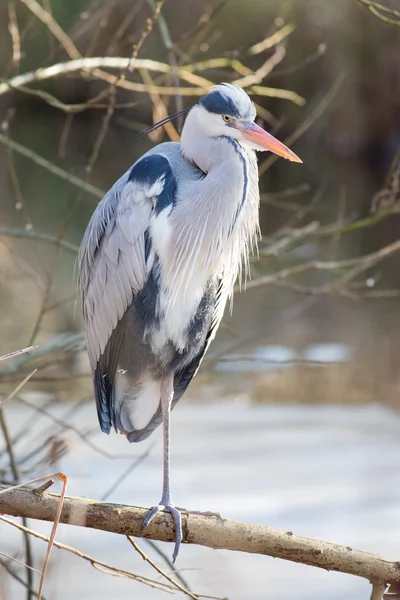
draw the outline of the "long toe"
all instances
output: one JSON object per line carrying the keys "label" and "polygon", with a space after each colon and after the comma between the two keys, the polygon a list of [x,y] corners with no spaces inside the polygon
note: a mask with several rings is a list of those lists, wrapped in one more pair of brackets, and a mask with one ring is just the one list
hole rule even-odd
{"label": "long toe", "polygon": [[182,525],[181,512],[173,505],[166,505],[163,510],[170,512],[172,515],[174,520],[176,537],[175,545],[172,559],[174,563],[178,555],[182,539],[183,539],[182,529]]}
{"label": "long toe", "polygon": [[183,537],[182,532],[182,522],[180,509],[178,509],[172,504],[160,504],[153,507],[149,512],[143,521],[142,530],[143,531],[146,529],[157,513],[161,511],[168,512],[172,515],[174,521],[175,527],[176,538],[174,550],[173,555],[173,561],[174,563],[178,555],[181,543]]}
{"label": "long toe", "polygon": [[142,531],[144,531],[153,519],[154,517],[159,511],[164,509],[164,505],[159,504],[159,505],[154,506],[149,512],[145,518],[142,525]]}

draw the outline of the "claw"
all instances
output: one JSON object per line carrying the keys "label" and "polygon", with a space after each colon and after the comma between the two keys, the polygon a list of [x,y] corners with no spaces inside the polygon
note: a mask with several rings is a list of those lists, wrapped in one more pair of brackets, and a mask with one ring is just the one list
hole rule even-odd
{"label": "claw", "polygon": [[170,504],[163,504],[159,503],[161,504],[155,506],[151,509],[146,517],[143,522],[142,531],[146,529],[157,513],[161,511],[168,512],[172,515],[174,521],[176,534],[176,538],[174,550],[172,558],[172,562],[174,563],[178,555],[182,539],[183,539],[182,528],[181,513],[174,505]]}

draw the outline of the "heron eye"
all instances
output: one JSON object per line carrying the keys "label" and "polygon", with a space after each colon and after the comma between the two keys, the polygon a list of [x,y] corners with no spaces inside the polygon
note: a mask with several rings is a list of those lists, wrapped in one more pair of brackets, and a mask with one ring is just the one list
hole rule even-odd
{"label": "heron eye", "polygon": [[225,115],[222,115],[223,120],[228,123],[229,121],[230,123],[231,119],[228,115],[223,114]]}

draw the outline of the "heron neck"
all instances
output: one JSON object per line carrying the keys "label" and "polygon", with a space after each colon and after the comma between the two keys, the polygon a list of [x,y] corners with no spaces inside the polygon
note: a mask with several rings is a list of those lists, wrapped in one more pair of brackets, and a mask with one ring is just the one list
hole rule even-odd
{"label": "heron neck", "polygon": [[244,151],[238,142],[227,136],[221,136],[216,138],[188,139],[181,142],[183,155],[189,160],[197,165],[203,172],[208,174],[212,172],[214,174],[221,171],[226,174],[232,168],[237,167],[237,161],[244,155]]}
{"label": "heron neck", "polygon": [[[258,176],[255,152],[246,150],[235,140],[224,136],[200,141],[196,154],[187,154],[186,158],[196,163],[206,175],[189,185],[181,184],[178,194],[179,198],[174,211],[174,218],[181,223],[187,223],[187,234],[192,238],[188,246],[192,248],[197,245],[201,246],[207,259],[214,257],[211,262],[215,262],[223,249],[239,233],[241,241],[239,255],[242,251],[242,246],[248,238],[252,238],[257,227],[259,194],[258,189]],[[193,220],[193,210],[197,216]]]}
{"label": "heron neck", "polygon": [[190,153],[190,147],[182,147],[182,153],[186,159],[197,163],[206,175],[195,179],[181,179],[174,208],[170,215],[169,222],[176,235],[171,236],[168,265],[165,269],[166,276],[170,280],[168,286],[175,301],[178,296],[184,298],[190,289],[195,294],[198,302],[210,277],[224,275],[225,289],[230,292],[236,278],[242,258],[254,244],[258,231],[258,206],[259,202],[257,166],[255,153],[238,146],[236,141],[225,138],[201,140],[199,145],[193,145],[199,152]]}

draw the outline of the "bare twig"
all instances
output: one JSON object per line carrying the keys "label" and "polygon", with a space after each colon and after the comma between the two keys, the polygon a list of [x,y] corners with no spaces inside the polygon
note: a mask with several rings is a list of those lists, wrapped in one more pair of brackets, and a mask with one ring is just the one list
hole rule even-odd
{"label": "bare twig", "polygon": [[30,346],[23,349],[17,350],[2,356],[0,356],[0,362],[2,362],[6,360],[20,356],[23,354],[29,353],[33,351],[33,350],[37,348],[37,346]]}
{"label": "bare twig", "polygon": [[119,43],[137,15],[141,8],[140,2],[135,2],[132,6],[130,10],[123,18],[122,22],[113,35],[112,39],[108,45],[106,49],[106,55],[112,55],[115,51]]}
{"label": "bare twig", "polygon": [[152,566],[153,569],[157,572],[163,577],[177,589],[182,592],[186,595],[194,600],[199,600],[199,596],[194,594],[180,584],[171,577],[163,570],[153,561],[149,558],[135,541],[129,534],[127,538],[130,543],[136,551],[143,559],[145,561]]}
{"label": "bare twig", "polygon": [[338,261],[322,261],[314,260],[305,262],[280,270],[275,273],[260,277],[247,283],[246,288],[250,289],[264,285],[275,284],[284,280],[290,276],[305,272],[311,269],[334,272],[349,269],[347,273],[336,280],[322,287],[322,293],[333,293],[344,289],[346,284],[362,272],[370,268],[388,256],[400,250],[400,241],[397,241],[367,255],[350,259]]}
{"label": "bare twig", "polygon": [[[13,556],[8,555],[7,553],[3,552],[0,551],[0,555],[6,558],[10,561],[14,562],[24,567],[28,566],[22,561]],[[40,575],[42,573],[33,567],[29,567],[32,571]]]}
{"label": "bare twig", "polygon": [[182,585],[182,586],[191,591],[189,585],[176,565],[172,562],[172,558],[169,557],[164,550],[161,549],[157,543],[152,540],[146,539],[147,543],[158,556],[163,560],[170,570],[174,572],[176,578]]}
{"label": "bare twig", "polygon": [[[33,596],[37,597],[39,596],[37,592],[32,588],[30,588],[26,582],[12,569],[10,564],[6,561],[2,559],[0,559],[0,564],[2,567],[4,569],[19,583],[28,590],[26,591]],[[45,598],[42,594],[42,600],[45,600]]]}
{"label": "bare twig", "polygon": [[285,76],[291,75],[300,71],[307,67],[312,63],[317,60],[324,55],[325,55],[327,47],[325,44],[321,43],[313,53],[305,57],[301,62],[288,67],[275,70],[270,75],[270,79]]}
{"label": "bare twig", "polygon": [[[15,482],[20,483],[19,474],[14,454],[13,446],[11,440],[3,411],[0,409],[0,428],[2,431],[10,464],[10,468]],[[33,579],[31,567],[33,566],[33,562],[31,542],[28,534],[24,531],[23,535],[25,550],[26,580],[27,600],[32,600],[32,591]],[[22,516],[22,522],[25,527],[27,527],[27,520],[25,516]]]}
{"label": "bare twig", "polygon": [[393,25],[400,26],[400,11],[390,8],[378,2],[371,0],[354,0],[359,4],[367,7],[370,12],[376,17],[382,21],[388,24]]}
{"label": "bare twig", "polygon": [[[111,575],[132,579],[163,591],[170,592],[175,588],[167,584],[150,579],[124,570],[99,560],[70,546],[54,541],[54,546],[58,548],[69,552],[87,561],[95,568]],[[3,516],[0,516],[0,520],[22,531],[29,533],[29,535],[49,543],[49,538],[31,529],[25,527]]]}
{"label": "bare twig", "polygon": [[80,58],[81,54],[72,41],[70,37],[66,34],[55,20],[50,12],[46,11],[36,0],[20,0],[38,19],[42,21],[53,35],[61,44],[71,58]]}
{"label": "bare twig", "polygon": [[[45,415],[58,425],[64,430],[68,430],[74,433],[87,445],[93,450],[102,456],[109,459],[114,459],[118,458],[123,459],[132,459],[132,456],[128,454],[114,455],[109,453],[104,449],[93,444],[89,438],[79,429],[75,427],[66,421],[61,419],[57,418],[48,411],[41,407],[37,406],[25,399],[21,398],[19,400],[25,404],[32,407],[37,412]],[[141,457],[139,457],[135,460],[140,460]],[[43,447],[43,440],[41,443]]]}
{"label": "bare twig", "polygon": [[214,19],[219,12],[221,12],[227,3],[227,0],[221,0],[213,7],[206,5],[203,13],[199,21],[192,30],[184,34],[181,39],[178,43],[174,44],[173,49],[179,51],[180,44],[183,42],[191,41],[193,47],[198,48],[200,44],[198,42],[201,35],[205,35],[209,27],[212,26]]}
{"label": "bare twig", "polygon": [[249,48],[248,53],[250,55],[254,55],[259,54],[279,44],[292,33],[295,29],[294,24],[288,23],[280,29],[270,36],[254,45]]}
{"label": "bare twig", "polygon": [[[150,97],[152,101],[154,108],[154,121],[156,122],[165,119],[168,115],[167,110],[160,97],[160,95],[154,92],[149,92]],[[179,142],[180,137],[175,127],[172,122],[167,121],[163,126],[171,141]],[[150,75],[148,71],[140,69],[140,72],[143,80],[149,87],[150,90],[153,86],[153,82]]]}
{"label": "bare twig", "polygon": [[37,488],[35,490],[36,493],[40,495],[41,495],[54,484],[54,480],[52,479],[50,479]]}
{"label": "bare twig", "polygon": [[[335,81],[325,96],[298,128],[285,140],[285,144],[290,145],[304,134],[325,111],[331,103],[339,90],[344,80],[345,77],[342,73]],[[276,161],[276,155],[271,155],[259,166],[259,174],[261,175],[267,171]],[[255,92],[255,87],[253,87],[253,88]]]}
{"label": "bare twig", "polygon": [[[37,483],[46,479],[55,477],[61,481],[62,485],[62,491],[59,497],[59,501],[55,511],[54,517],[52,520],[52,527],[42,568],[38,592],[38,600],[42,600],[42,592],[48,564],[52,548],[54,544],[54,540],[57,528],[60,521],[60,517],[64,502],[67,484],[67,478],[62,472],[58,472],[48,475],[38,477],[27,482],[14,485],[9,488],[9,492],[16,492],[29,484]],[[31,566],[32,562],[28,547],[30,551],[30,539],[25,516],[21,514],[23,522],[23,528],[21,528],[28,544],[26,565]],[[28,568],[29,577],[27,583],[28,597],[31,598],[32,580],[32,574],[30,569]],[[38,498],[43,497],[34,490],[32,491]],[[17,471],[15,471],[14,479],[18,480]],[[4,489],[0,489],[0,496],[5,493]],[[0,411],[0,422],[2,418],[2,414]]]}
{"label": "bare twig", "polygon": [[143,454],[136,458],[120,476],[114,482],[107,491],[102,495],[101,500],[103,501],[107,500],[110,496],[135,468],[150,454],[154,447],[155,446],[150,446]]}
{"label": "bare twig", "polygon": [[13,67],[14,73],[18,71],[21,58],[21,42],[20,35],[14,2],[9,2],[8,6],[9,22],[9,30],[12,41],[13,57]]}
{"label": "bare twig", "polygon": [[35,368],[30,374],[25,377],[25,378],[13,391],[1,404],[0,402],[0,412],[8,402],[18,393],[31,377],[35,374],[37,370]]}
{"label": "bare twig", "polygon": [[81,189],[98,198],[103,198],[103,191],[96,187],[69,173],[41,156],[32,150],[12,140],[0,133],[0,143],[11,148],[18,153],[28,158],[40,166],[46,169],[58,177],[65,180],[71,184],[76,186]]}
{"label": "bare twig", "polygon": [[234,81],[234,83],[240,87],[246,88],[262,82],[265,77],[274,69],[276,65],[280,63],[284,58],[286,54],[285,49],[283,45],[278,45],[273,55],[266,60],[262,66],[253,73],[243,77]]}
{"label": "bare twig", "polygon": [[[201,96],[213,85],[212,81],[198,76],[183,67],[177,67],[179,77],[191,85],[187,87],[164,86],[154,85],[149,89],[146,84],[120,79],[118,82],[118,77],[100,71],[100,67],[120,70],[130,67],[135,70],[141,68],[165,74],[174,74],[171,65],[148,59],[136,59],[132,61],[131,58],[121,57],[88,57],[68,61],[32,71],[12,78],[9,82],[0,83],[0,95],[20,86],[35,82],[53,78],[59,75],[82,71],[90,72],[96,77],[122,88],[147,94],[151,91],[163,95]],[[248,92],[273,97],[278,97],[292,101],[296,104],[303,105],[306,100],[290,90],[253,85]]]}
{"label": "bare twig", "polygon": [[0,237],[7,237],[24,239],[29,239],[33,241],[45,242],[54,245],[60,244],[61,248],[72,254],[76,255],[79,248],[75,245],[67,241],[63,240],[59,241],[56,237],[43,233],[32,230],[14,229],[8,229],[0,228]]}

